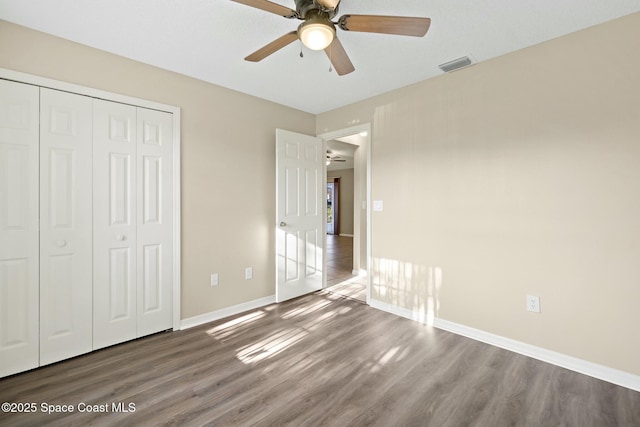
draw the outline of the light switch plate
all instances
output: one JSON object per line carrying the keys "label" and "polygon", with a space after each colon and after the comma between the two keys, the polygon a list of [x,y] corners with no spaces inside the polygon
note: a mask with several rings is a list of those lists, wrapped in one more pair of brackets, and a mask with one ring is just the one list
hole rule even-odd
{"label": "light switch plate", "polygon": [[373,203],[373,210],[376,211],[380,212],[383,211],[384,207],[383,202],[382,200],[374,200]]}

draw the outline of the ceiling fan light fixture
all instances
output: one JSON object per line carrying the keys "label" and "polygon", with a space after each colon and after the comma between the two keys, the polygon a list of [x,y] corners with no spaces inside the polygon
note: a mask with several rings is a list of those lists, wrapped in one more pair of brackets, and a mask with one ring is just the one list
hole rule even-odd
{"label": "ceiling fan light fixture", "polygon": [[312,50],[322,50],[329,46],[333,41],[336,34],[335,27],[329,22],[314,19],[310,19],[300,25],[298,32],[299,38],[306,47]]}

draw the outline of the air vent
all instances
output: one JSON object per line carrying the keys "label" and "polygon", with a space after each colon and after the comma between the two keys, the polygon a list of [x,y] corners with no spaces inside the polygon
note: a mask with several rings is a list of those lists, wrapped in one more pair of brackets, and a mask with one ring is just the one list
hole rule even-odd
{"label": "air vent", "polygon": [[450,72],[463,67],[467,66],[471,64],[471,60],[467,57],[465,56],[439,65],[439,66],[444,72]]}

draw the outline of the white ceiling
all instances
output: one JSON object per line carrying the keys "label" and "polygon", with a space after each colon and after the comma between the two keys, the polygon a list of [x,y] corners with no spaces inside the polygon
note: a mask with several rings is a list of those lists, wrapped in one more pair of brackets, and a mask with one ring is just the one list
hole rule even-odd
{"label": "white ceiling", "polygon": [[[356,68],[355,72],[341,77],[329,71],[329,61],[324,53],[304,50],[304,58],[300,58],[300,42],[295,42],[256,64],[242,60],[245,56],[280,36],[295,29],[300,21],[288,19],[227,0],[0,0],[0,18],[54,35],[305,111],[316,114],[442,74],[437,65],[465,55],[479,62],[622,16],[640,11],[640,0],[453,0],[445,1],[423,0],[342,0],[338,16],[349,13],[431,17],[433,23],[425,38],[420,38],[339,31],[338,35]],[[294,0],[273,0],[294,9]]]}

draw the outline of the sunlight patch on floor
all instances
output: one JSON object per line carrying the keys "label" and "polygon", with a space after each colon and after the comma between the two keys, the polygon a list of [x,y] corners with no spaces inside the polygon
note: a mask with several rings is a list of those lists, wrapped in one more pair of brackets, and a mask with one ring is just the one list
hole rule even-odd
{"label": "sunlight patch on floor", "polygon": [[[352,307],[340,304],[335,307],[330,306],[342,299],[338,296],[329,294],[320,300],[309,298],[307,302],[294,309],[285,310],[279,315],[282,326],[276,331],[261,333],[252,332],[253,322],[262,319],[266,316],[278,315],[272,311],[278,306],[274,305],[250,312],[219,324],[207,330],[206,333],[213,338],[229,343],[245,334],[256,335],[252,343],[236,349],[236,358],[241,362],[248,365],[272,358],[305,339],[310,333],[320,330],[334,320],[337,316],[344,315],[351,311]],[[317,339],[314,343],[302,348],[305,356],[300,360],[301,366],[306,366],[306,359],[312,355]],[[296,327],[286,326],[292,321],[290,320],[300,318]],[[300,301],[306,301],[303,297]]]}
{"label": "sunlight patch on floor", "polygon": [[366,302],[366,277],[362,276],[357,276],[323,289],[322,293],[325,294],[330,294],[329,293],[346,297],[364,302]]}
{"label": "sunlight patch on floor", "polygon": [[253,344],[241,349],[237,353],[237,359],[246,364],[253,364],[272,357],[276,355],[305,338],[309,332],[299,328],[288,328],[277,332]]}
{"label": "sunlight patch on floor", "polygon": [[282,317],[284,319],[289,319],[298,316],[309,314],[322,309],[332,303],[331,301],[324,300],[313,304],[300,307],[289,311],[283,314]]}
{"label": "sunlight patch on floor", "polygon": [[231,320],[208,330],[206,333],[215,338],[220,339],[226,338],[231,335],[237,330],[245,327],[252,322],[262,318],[266,315],[263,310],[259,310]]}
{"label": "sunlight patch on floor", "polygon": [[400,347],[396,346],[384,352],[379,358],[372,366],[370,370],[371,373],[375,373],[380,371],[383,367],[393,360],[395,355],[400,351]]}
{"label": "sunlight patch on floor", "polygon": [[310,322],[303,324],[304,329],[311,331],[317,329],[337,314],[336,311],[331,310],[333,311],[331,311],[311,320]]}

